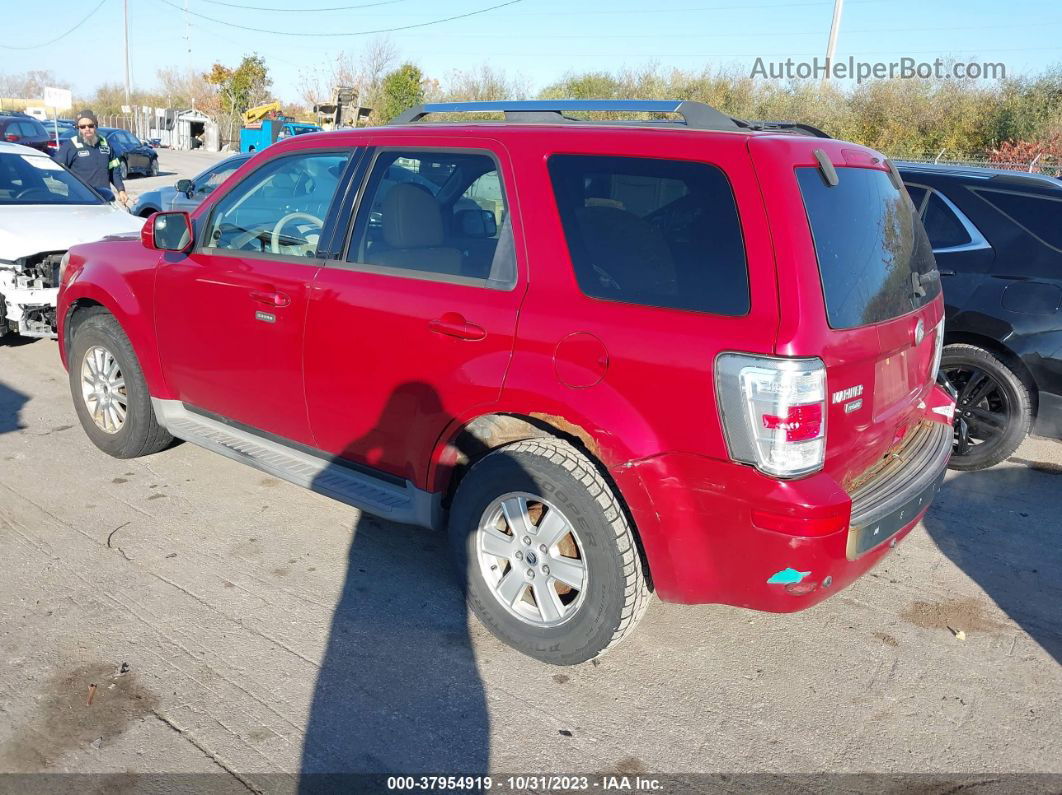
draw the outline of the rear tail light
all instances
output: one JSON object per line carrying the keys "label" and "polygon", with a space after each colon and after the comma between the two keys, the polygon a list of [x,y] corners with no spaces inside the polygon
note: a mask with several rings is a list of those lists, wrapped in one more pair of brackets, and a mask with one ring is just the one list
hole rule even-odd
{"label": "rear tail light", "polygon": [[753,465],[766,474],[779,477],[794,477],[820,470],[824,463],[826,426],[826,376],[824,363],[818,358],[796,359],[726,353],[718,356],[715,365],[716,392],[729,451],[732,459]]}
{"label": "rear tail light", "polygon": [[941,362],[943,349],[944,327],[944,321],[943,317],[934,330],[934,352],[933,359],[930,371],[930,381],[936,380]]}

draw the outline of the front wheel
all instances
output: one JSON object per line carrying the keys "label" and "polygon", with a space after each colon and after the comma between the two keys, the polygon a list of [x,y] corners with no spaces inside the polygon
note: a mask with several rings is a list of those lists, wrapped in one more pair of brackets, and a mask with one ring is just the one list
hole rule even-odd
{"label": "front wheel", "polygon": [[956,344],[944,348],[940,370],[957,392],[955,420],[955,438],[950,468],[964,471],[985,469],[1002,461],[1014,453],[1029,432],[1032,414],[1031,400],[1028,388],[1014,371],[992,353],[974,345]]}
{"label": "front wheel", "polygon": [[123,159],[121,162],[120,160],[119,171],[120,175],[123,182],[128,178],[129,174],[128,165]]}
{"label": "front wheel", "polygon": [[595,658],[627,636],[638,623],[648,603],[649,592],[634,535],[616,495],[591,462],[565,441],[535,438],[496,449],[474,465],[461,482],[453,502],[449,527],[451,547],[470,607],[490,631],[513,648],[545,662],[560,665],[574,665]]}
{"label": "front wheel", "polygon": [[75,330],[69,356],[69,383],[76,412],[85,432],[97,447],[116,458],[133,458],[157,452],[172,442],[173,437],[157,422],[143,374],[131,344],[118,322],[108,313],[96,311],[80,323]]}

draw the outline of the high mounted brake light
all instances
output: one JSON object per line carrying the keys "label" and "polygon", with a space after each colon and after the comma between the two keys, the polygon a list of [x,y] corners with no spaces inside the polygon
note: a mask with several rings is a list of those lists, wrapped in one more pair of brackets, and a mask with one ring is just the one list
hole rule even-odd
{"label": "high mounted brake light", "polygon": [[826,381],[824,364],[818,359],[792,359],[745,354],[724,353],[718,356],[715,365],[716,392],[729,451],[734,460],[752,464],[766,474],[778,477],[794,477],[811,473],[821,468],[824,462],[826,426]]}

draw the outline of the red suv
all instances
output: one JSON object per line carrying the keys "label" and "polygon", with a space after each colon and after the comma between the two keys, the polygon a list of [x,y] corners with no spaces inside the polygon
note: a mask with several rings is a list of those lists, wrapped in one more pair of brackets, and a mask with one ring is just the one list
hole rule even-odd
{"label": "red suv", "polygon": [[[923,515],[943,477],[952,443],[953,398],[934,382],[941,352],[942,300],[930,244],[894,167],[874,151],[787,125],[738,121],[697,102],[548,102],[422,105],[389,126],[289,138],[249,160],[193,213],[163,212],[150,216],[139,239],[114,239],[72,248],[64,263],[59,300],[60,340],[77,414],[96,446],[116,457],[144,456],[182,438],[383,517],[429,527],[447,527],[470,606],[495,635],[529,655],[556,664],[577,664],[605,651],[634,629],[652,591],[669,602],[720,603],[779,612],[805,609],[847,585],[875,564]],[[505,119],[426,124],[421,118],[434,113],[503,113]],[[595,122],[566,115],[586,110],[638,115],[635,121]]]}

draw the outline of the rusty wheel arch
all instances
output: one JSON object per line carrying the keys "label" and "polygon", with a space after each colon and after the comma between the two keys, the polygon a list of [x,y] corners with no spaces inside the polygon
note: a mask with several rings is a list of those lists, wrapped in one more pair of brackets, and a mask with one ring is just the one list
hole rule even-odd
{"label": "rusty wheel arch", "polygon": [[654,590],[652,574],[638,527],[622,493],[605,463],[600,445],[584,428],[560,416],[536,412],[527,415],[504,413],[482,415],[465,424],[447,445],[456,452],[456,461],[447,467],[449,474],[438,474],[436,481],[443,494],[443,507],[448,509],[461,480],[474,463],[494,450],[514,442],[537,438],[556,438],[567,442],[585,456],[607,482],[625,515],[633,533],[650,591]]}

